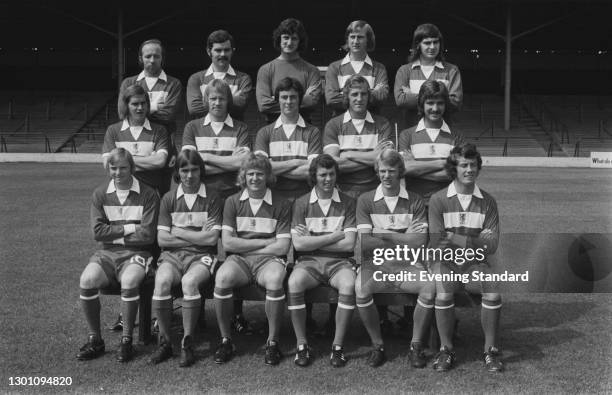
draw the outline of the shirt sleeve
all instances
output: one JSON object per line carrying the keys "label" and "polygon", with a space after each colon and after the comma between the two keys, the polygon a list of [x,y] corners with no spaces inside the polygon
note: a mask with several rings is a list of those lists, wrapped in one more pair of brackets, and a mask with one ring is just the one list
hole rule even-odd
{"label": "shirt sleeve", "polygon": [[370,202],[366,201],[365,197],[368,195],[362,195],[357,199],[356,215],[357,229],[373,229],[373,224],[370,215],[371,211],[370,206]]}
{"label": "shirt sleeve", "polygon": [[336,118],[332,118],[325,126],[323,136],[323,150],[330,146],[334,146],[339,147],[339,141],[338,137],[339,131],[338,123],[336,122]]}
{"label": "shirt sleeve", "polygon": [[463,99],[463,92],[461,76],[459,69],[454,65],[449,72],[449,84],[448,88],[449,94],[449,98],[451,106],[451,111],[456,111],[460,110],[462,105]]}
{"label": "shirt sleeve", "polygon": [[107,128],[105,135],[102,152],[103,152],[103,155],[110,153],[110,151],[116,147],[115,141],[116,141],[115,131],[113,127],[113,125],[112,125]]}
{"label": "shirt sleeve", "polygon": [[246,109],[250,97],[252,92],[252,80],[248,74],[241,74],[237,79],[239,94],[233,97],[233,107],[242,111]]}
{"label": "shirt sleeve", "polygon": [[172,194],[177,193],[172,190],[165,194],[160,203],[160,208],[159,212],[157,230],[164,230],[170,233],[172,226],[172,219],[171,215],[172,209]]}
{"label": "shirt sleeve", "polygon": [[182,140],[182,149],[190,149],[197,150],[197,147],[195,139],[195,126],[194,121],[191,121],[186,124],[183,135]]}
{"label": "shirt sleeve", "polygon": [[357,232],[356,217],[356,200],[348,196],[345,202],[345,217],[343,227],[343,232]]}
{"label": "shirt sleeve", "polygon": [[315,127],[311,127],[308,139],[309,139],[308,144],[308,159],[312,159],[318,155],[322,152],[322,147],[320,133],[319,129]]}
{"label": "shirt sleeve", "polygon": [[166,84],[167,94],[165,101],[161,109],[158,109],[151,117],[165,122],[175,121],[177,112],[181,104],[183,88],[181,82],[177,79],[168,77],[168,80]]}
{"label": "shirt sleeve", "polygon": [[213,230],[221,230],[223,223],[223,209],[221,200],[216,193],[211,193],[208,207],[208,219],[213,218],[216,224],[213,226]]}
{"label": "shirt sleeve", "polygon": [[250,137],[248,131],[248,127],[246,123],[240,123],[238,124],[237,137],[237,147],[245,147],[250,149],[251,148],[251,144]]}
{"label": "shirt sleeve", "polygon": [[411,150],[411,136],[410,129],[405,129],[400,132],[399,136],[398,151],[406,151],[410,152]]}
{"label": "shirt sleeve", "polygon": [[391,129],[391,125],[387,119],[383,117],[379,117],[379,122],[378,135],[379,135],[378,139],[379,143],[380,141],[392,139],[393,134]]}
{"label": "shirt sleeve", "polygon": [[95,240],[101,242],[111,242],[116,239],[122,238],[124,235],[124,230],[123,225],[111,225],[109,220],[106,215],[103,206],[103,194],[97,190],[93,192],[92,203],[90,207],[90,214],[91,224]]}
{"label": "shirt sleeve", "polygon": [[147,246],[154,243],[156,236],[156,230],[159,211],[159,199],[156,192],[152,189],[141,186],[142,201],[143,207],[143,212],[140,227],[136,232],[124,237],[125,246]]}
{"label": "shirt sleeve", "polygon": [[236,221],[236,216],[237,212],[236,207],[236,200],[233,196],[226,199],[223,211],[223,222],[222,229],[230,232],[234,232],[237,228]]}
{"label": "shirt sleeve", "polygon": [[200,86],[200,77],[199,79],[200,72],[191,75],[189,79],[187,84],[186,95],[187,105],[188,111],[190,115],[198,117],[202,117],[207,111],[207,104],[204,103]]}
{"label": "shirt sleeve", "polygon": [[297,225],[306,225],[305,219],[307,212],[307,204],[304,204],[304,199],[298,198],[295,202],[293,206],[293,211],[291,223],[291,227],[292,233],[296,233],[294,230]]}
{"label": "shirt sleeve", "polygon": [[154,141],[154,150],[157,152],[165,150],[166,153],[169,153],[169,142],[167,130],[164,126],[158,125],[158,129],[156,129]]}
{"label": "shirt sleeve", "polygon": [[269,136],[271,126],[269,127],[264,127],[257,132],[254,149],[254,153],[261,153],[268,157],[270,153],[269,151],[270,135]]}
{"label": "shirt sleeve", "polygon": [[270,69],[270,63],[265,65],[261,66],[258,72],[256,83],[256,98],[259,110],[262,113],[277,113],[280,111],[279,106],[275,99],[272,84],[272,77]]}
{"label": "shirt sleeve", "polygon": [[413,209],[412,207],[413,212],[412,223],[423,223],[428,224],[427,217],[427,212],[425,204],[423,199],[417,194],[412,194],[412,192],[409,196],[413,203]]}
{"label": "shirt sleeve", "polygon": [[381,88],[374,90],[374,87],[372,87],[372,96],[376,105],[383,104],[387,100],[389,93],[389,88],[387,72],[385,67],[382,63],[374,62],[373,65],[373,72],[374,82],[375,86],[380,84]]}
{"label": "shirt sleeve", "polygon": [[287,200],[283,200],[280,205],[280,207],[278,210],[277,224],[275,232],[276,234],[276,238],[291,238],[291,204]]}
{"label": "shirt sleeve", "polygon": [[301,108],[306,109],[311,109],[316,107],[319,103],[322,92],[322,83],[319,70],[314,66],[308,64],[307,75],[307,86],[304,87],[305,90],[313,86],[317,87],[310,93],[308,98],[304,98]]}
{"label": "shirt sleeve", "polygon": [[439,242],[442,237],[446,237],[443,215],[444,211],[444,204],[442,196],[445,196],[447,189],[443,189],[444,192],[437,193],[432,196],[429,201],[428,218],[430,241],[430,245],[433,247],[437,247]]}
{"label": "shirt sleeve", "polygon": [[342,87],[339,86],[338,77],[340,72],[339,67],[339,62],[332,62],[328,67],[325,77],[325,94],[326,104],[330,106],[334,109],[341,112],[344,108],[344,100],[342,91]]}
{"label": "shirt sleeve", "polygon": [[[400,67],[397,71],[394,86],[394,94],[397,107],[408,109],[407,110],[416,112],[418,95],[413,93],[409,90],[410,84],[410,75],[411,71],[410,64],[408,64]],[[408,88],[409,92],[405,93],[402,88]]]}

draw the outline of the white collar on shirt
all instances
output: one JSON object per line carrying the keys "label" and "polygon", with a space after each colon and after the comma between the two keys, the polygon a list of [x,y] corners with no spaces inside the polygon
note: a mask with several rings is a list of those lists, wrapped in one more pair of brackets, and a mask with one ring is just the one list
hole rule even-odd
{"label": "white collar on shirt", "polygon": [[[226,73],[232,76],[236,76],[236,72],[235,71],[230,64]],[[208,76],[214,73],[214,70],[212,64],[211,64],[205,73],[205,76]]]}
{"label": "white collar on shirt", "polygon": [[[318,201],[319,199],[315,188],[313,188],[310,195],[309,203],[314,203]],[[334,188],[331,199],[336,202],[340,203],[341,202],[338,191],[336,188]]]}
{"label": "white collar on shirt", "polygon": [[[129,121],[126,119],[124,119],[121,127],[121,131],[123,131],[129,128],[130,126]],[[152,130],[152,128],[148,119],[145,119],[145,121],[143,125],[144,128],[148,130]]]}
{"label": "white collar on shirt", "polygon": [[[230,127],[234,127],[233,120],[229,114],[228,114],[225,120],[224,119],[224,123]],[[207,114],[204,119],[203,125],[205,125],[205,126],[211,123],[212,122],[210,118],[209,114]]]}
{"label": "white collar on shirt", "polygon": [[[375,195],[373,201],[377,201],[384,198],[383,190],[382,185],[379,185],[376,190]],[[398,196],[404,199],[408,199],[409,198],[408,194],[406,190],[403,186],[400,186],[400,190]]]}
{"label": "white collar on shirt", "polygon": [[[297,126],[299,126],[303,128],[307,127],[306,126],[305,122],[301,115],[299,115],[297,122]],[[280,115],[275,123],[274,128],[275,129],[281,127],[283,124]]]}
{"label": "white collar on shirt", "polygon": [[[206,198],[206,189],[204,184],[202,182],[197,193],[197,195],[202,196],[200,197]],[[176,198],[178,199],[182,197],[185,193],[182,187],[182,185],[179,185],[177,188]]]}
{"label": "white collar on shirt", "polygon": [[[420,67],[421,67],[420,59],[418,59],[412,63],[411,68],[412,69],[416,68],[417,66]],[[435,67],[442,69],[444,69],[444,66],[442,62],[440,61],[436,61],[435,63]]]}
{"label": "white collar on shirt", "polygon": [[[138,180],[133,176],[132,177],[132,184],[129,191],[133,191],[140,195],[140,188]],[[117,190],[113,179],[109,183],[106,193],[113,193]]]}
{"label": "white collar on shirt", "polygon": [[[343,65],[351,62],[350,55],[348,54],[342,59],[341,64],[342,65]],[[364,62],[373,67],[373,63],[369,55],[366,55]]]}
{"label": "white collar on shirt", "polygon": [[[263,199],[267,204],[272,205],[272,193],[271,191],[268,187],[267,189],[263,198]],[[250,199],[248,192],[249,191],[245,188],[242,193],[240,197],[241,201],[245,200]]]}
{"label": "white collar on shirt", "polygon": [[[451,197],[457,195],[457,192],[453,181],[449,185],[447,193],[447,197]],[[478,186],[476,184],[472,195],[477,197],[483,200],[483,196]]]}
{"label": "white collar on shirt", "polygon": [[[167,76],[164,70],[163,72],[163,69],[158,77],[154,77],[152,78],[157,78],[167,82]],[[145,78],[145,73],[143,70],[138,76],[136,80],[139,81]]]}
{"label": "white collar on shirt", "polygon": [[[426,125],[425,127],[424,119],[421,119],[417,125],[416,130],[416,132],[426,130]],[[442,131],[451,134],[450,128],[449,127],[445,121],[443,119],[443,123],[440,129],[440,131]]]}
{"label": "white collar on shirt", "polygon": [[[350,114],[350,111],[347,110],[344,114],[343,123],[346,123],[352,120],[352,118]],[[365,121],[366,121],[370,123],[374,123],[373,117],[372,116],[368,110],[366,114]]]}

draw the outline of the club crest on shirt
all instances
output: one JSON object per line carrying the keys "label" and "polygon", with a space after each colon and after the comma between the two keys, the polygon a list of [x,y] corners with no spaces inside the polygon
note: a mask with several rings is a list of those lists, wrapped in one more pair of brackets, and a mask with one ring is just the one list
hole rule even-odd
{"label": "club crest on shirt", "polygon": [[395,217],[394,215],[390,215],[388,218],[389,223],[390,225],[394,225],[395,223]]}
{"label": "club crest on shirt", "polygon": [[250,230],[254,231],[256,228],[256,220],[255,218],[251,218],[249,222],[249,226]]}
{"label": "club crest on shirt", "polygon": [[361,147],[363,143],[362,140],[361,136],[357,135],[356,134],[354,141],[355,142],[355,146],[360,147]]}
{"label": "club crest on shirt", "polygon": [[288,154],[292,153],[292,142],[290,141],[286,142],[285,143],[285,153],[289,153]]}
{"label": "club crest on shirt", "polygon": [[193,220],[192,215],[190,212],[187,217],[188,226],[189,224],[190,226],[193,225]]}
{"label": "club crest on shirt", "polygon": [[133,152],[131,153],[136,154],[139,152],[139,147],[138,143],[133,143],[132,148]]}
{"label": "club crest on shirt", "polygon": [[430,145],[430,154],[432,155],[436,155],[436,150],[435,145]]}
{"label": "club crest on shirt", "polygon": [[459,223],[462,227],[463,226],[466,224],[466,218],[467,216],[465,212],[461,212],[460,214],[459,212]]}
{"label": "club crest on shirt", "polygon": [[123,207],[119,207],[118,210],[120,216],[123,216],[124,210],[124,208]]}
{"label": "club crest on shirt", "polygon": [[218,150],[219,148],[219,139],[217,138],[213,138],[212,145],[212,149],[214,150]]}
{"label": "club crest on shirt", "polygon": [[327,231],[328,223],[328,222],[327,218],[322,218],[321,221],[321,226],[322,224],[323,231]]}

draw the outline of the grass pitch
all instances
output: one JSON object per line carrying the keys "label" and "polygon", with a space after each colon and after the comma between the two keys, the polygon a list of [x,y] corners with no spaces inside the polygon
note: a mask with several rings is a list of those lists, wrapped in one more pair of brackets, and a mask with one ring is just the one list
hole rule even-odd
{"label": "grass pitch", "polygon": [[[456,369],[442,375],[430,369],[410,369],[406,354],[411,334],[401,332],[386,341],[390,361],[380,369],[370,369],[365,362],[369,340],[356,313],[345,346],[350,363],[343,369],[332,369],[328,362],[331,339],[314,338],[315,358],[314,365],[303,370],[293,365],[294,338],[288,313],[283,322],[281,345],[286,357],[278,367],[264,366],[261,350],[265,337],[261,335],[236,337],[237,355],[228,365],[214,365],[212,356],[218,337],[212,304],[207,300],[207,329],[197,337],[197,362],[192,368],[178,368],[178,357],[157,366],[149,366],[146,361],[155,346],[138,346],[135,362],[118,364],[114,357],[120,334],[104,332],[107,350],[103,357],[89,362],[79,362],[73,356],[85,340],[86,327],[78,300],[78,277],[88,258],[96,248],[89,225],[89,206],[92,190],[106,179],[101,166],[86,164],[0,164],[0,207],[2,220],[0,230],[0,328],[1,372],[0,391],[26,393],[48,390],[50,386],[10,386],[10,377],[70,376],[71,386],[55,387],[52,391],[85,393],[100,392],[143,392],[318,393],[387,393],[410,392],[467,393],[602,393],[612,392],[612,330],[611,294],[511,294],[504,297],[501,337],[507,371],[501,374],[489,374],[483,371],[480,359],[483,341],[477,308],[460,308],[457,313],[460,322]],[[612,232],[612,172],[586,169],[537,169],[485,168],[479,185],[496,197],[500,209],[502,229],[506,232]],[[102,296],[102,323],[109,323],[114,319],[118,304],[118,297]],[[265,318],[262,303],[246,303],[246,317],[261,326]],[[321,324],[327,316],[325,306],[315,305],[315,318]],[[178,336],[175,340],[175,355],[178,351]]]}

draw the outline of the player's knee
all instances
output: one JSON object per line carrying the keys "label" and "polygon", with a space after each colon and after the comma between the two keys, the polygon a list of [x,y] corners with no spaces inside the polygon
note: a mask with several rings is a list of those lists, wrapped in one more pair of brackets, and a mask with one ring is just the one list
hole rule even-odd
{"label": "player's knee", "polygon": [[221,267],[217,273],[215,277],[215,287],[222,288],[233,288],[234,282],[234,272],[225,268]]}
{"label": "player's knee", "polygon": [[349,278],[344,278],[339,281],[337,285],[338,285],[338,291],[340,294],[351,295],[355,295],[356,293],[356,286],[354,280]]}
{"label": "player's knee", "polygon": [[293,271],[288,280],[288,288],[289,292],[296,293],[303,292],[305,291],[304,282],[304,276],[302,271],[300,270],[297,270]]}
{"label": "player's knee", "polygon": [[120,280],[121,288],[125,289],[129,289],[136,288],[140,286],[144,279],[144,269],[142,272],[138,271],[127,271],[122,275]]}
{"label": "player's knee", "polygon": [[435,302],[437,296],[433,293],[424,292],[420,292],[418,295],[418,299],[421,303],[422,304],[426,306],[433,306]]}
{"label": "player's knee", "polygon": [[182,280],[181,278],[181,283],[182,291],[184,295],[189,295],[194,296],[198,294],[199,292],[199,284],[195,278],[191,276],[183,276]]}
{"label": "player's knee", "polygon": [[283,287],[283,283],[285,276],[284,270],[269,270],[263,277],[263,284],[266,289],[280,289]]}
{"label": "player's knee", "polygon": [[454,300],[454,295],[453,293],[441,292],[436,294],[434,299],[436,303],[443,302],[453,302]]}
{"label": "player's knee", "polygon": [[88,266],[81,274],[79,284],[81,288],[85,289],[89,289],[100,288],[104,280],[97,271],[90,270]]}
{"label": "player's knee", "polygon": [[372,295],[371,294],[369,287],[365,286],[362,283],[359,279],[355,282],[355,286],[354,288],[356,297],[361,299],[363,298],[367,298]]}

